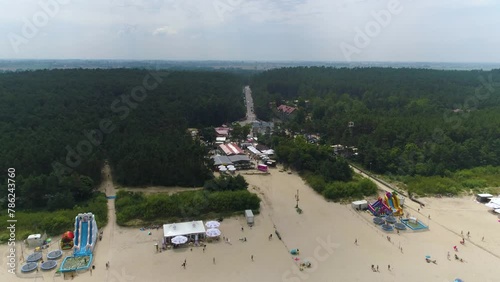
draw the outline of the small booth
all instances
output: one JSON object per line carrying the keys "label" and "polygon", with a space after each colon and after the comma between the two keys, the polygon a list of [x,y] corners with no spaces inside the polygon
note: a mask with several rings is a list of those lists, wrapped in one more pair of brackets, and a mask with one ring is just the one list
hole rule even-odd
{"label": "small booth", "polygon": [[257,169],[260,171],[264,172],[268,172],[268,166],[264,164],[258,164]]}
{"label": "small booth", "polygon": [[248,225],[251,226],[254,224],[254,216],[252,210],[245,210],[245,215],[247,222]]}
{"label": "small booth", "polygon": [[30,248],[34,248],[42,246],[46,238],[46,237],[45,233],[43,236],[40,234],[33,234],[29,235],[26,241],[26,242]]}
{"label": "small booth", "polygon": [[364,210],[368,209],[368,202],[365,200],[360,200],[358,201],[353,201],[351,205],[353,209],[358,210]]}
{"label": "small booth", "polygon": [[488,194],[477,194],[476,196],[476,200],[480,203],[486,203],[490,202],[490,201],[493,196],[494,195]]}

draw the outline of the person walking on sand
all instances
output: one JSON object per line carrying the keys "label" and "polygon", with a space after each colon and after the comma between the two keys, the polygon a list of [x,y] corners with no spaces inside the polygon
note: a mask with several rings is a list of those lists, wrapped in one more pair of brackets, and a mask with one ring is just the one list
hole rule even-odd
{"label": "person walking on sand", "polygon": [[215,257],[213,257],[213,264],[216,264],[215,259]]}
{"label": "person walking on sand", "polygon": [[388,266],[388,269],[390,272],[391,268],[390,263]]}
{"label": "person walking on sand", "polygon": [[379,266],[377,264],[376,271],[379,272]]}
{"label": "person walking on sand", "polygon": [[354,242],[355,245],[359,244],[358,243],[357,237]]}
{"label": "person walking on sand", "polygon": [[251,257],[252,263],[254,260],[254,256],[252,254]]}

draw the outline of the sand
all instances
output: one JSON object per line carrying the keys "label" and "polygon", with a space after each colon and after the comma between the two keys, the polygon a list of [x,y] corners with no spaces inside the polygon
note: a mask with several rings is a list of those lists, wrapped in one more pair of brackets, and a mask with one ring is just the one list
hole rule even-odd
{"label": "sand", "polygon": [[[371,222],[371,216],[366,212],[356,212],[350,206],[329,202],[309,188],[296,174],[289,174],[272,169],[270,175],[244,175],[250,185],[249,189],[262,197],[261,213],[255,217],[255,225],[252,229],[247,226],[243,216],[224,219],[220,228],[224,236],[230,238],[232,244],[220,242],[208,244],[205,253],[201,247],[184,248],[157,253],[154,244],[162,239],[162,230],[141,231],[137,228],[123,228],[116,225],[114,213],[110,213],[109,225],[105,227],[102,241],[98,242],[95,251],[95,269],[91,275],[89,271],[78,273],[74,281],[266,281],[451,281],[458,277],[468,281],[500,281],[500,273],[496,270],[500,264],[500,223],[495,215],[488,212],[488,208],[470,198],[430,198],[422,199],[428,205],[417,213],[418,205],[406,199],[406,210],[430,226],[430,230],[421,232],[405,232],[390,234],[391,242],[387,240],[387,234]],[[41,280],[63,281],[64,277],[55,275],[55,270],[46,273],[18,274],[19,278],[6,272],[7,245],[1,245],[0,250],[3,255],[0,271],[0,281]],[[300,261],[309,260],[313,267],[300,272],[297,263],[289,253],[292,248],[300,248]],[[459,244],[462,229],[466,238],[467,231],[472,235],[464,247]],[[106,181],[102,186],[110,195],[115,192],[111,181]],[[453,259],[453,245],[459,246],[458,255],[464,259],[463,263]],[[295,209],[297,190],[303,214],[298,214]],[[430,255],[438,264],[426,263],[425,255]],[[278,240],[274,232],[275,226],[284,240]],[[379,266],[379,272],[372,272],[371,264]],[[114,200],[109,200],[110,212],[114,207]],[[110,261],[110,268],[106,271],[105,264]],[[242,237],[247,237],[247,242],[238,241]],[[186,270],[180,265],[187,260]],[[451,260],[446,259],[448,251],[452,256]],[[267,240],[272,232],[273,240]],[[386,269],[390,263],[392,270]],[[356,238],[359,245],[353,244]]]}

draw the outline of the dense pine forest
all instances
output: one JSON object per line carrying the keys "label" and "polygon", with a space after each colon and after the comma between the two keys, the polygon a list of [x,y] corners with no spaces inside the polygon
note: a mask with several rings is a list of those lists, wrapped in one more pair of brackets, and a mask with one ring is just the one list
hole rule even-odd
{"label": "dense pine forest", "polygon": [[[340,69],[319,67],[299,67],[270,70],[249,77],[249,73],[204,71],[153,71],[133,69],[98,70],[88,69],[27,71],[0,74],[0,167],[5,172],[10,166],[17,170],[17,207],[33,210],[71,208],[92,198],[101,177],[101,169],[105,160],[109,160],[117,184],[132,186],[160,185],[169,186],[201,186],[212,177],[207,165],[208,148],[188,134],[187,127],[200,128],[202,133],[211,131],[206,128],[244,118],[245,110],[241,93],[243,84],[251,83],[257,116],[265,121],[279,116],[291,132],[320,133],[320,144],[328,145],[339,144],[358,147],[360,154],[351,159],[376,172],[402,176],[451,176],[459,170],[500,164],[500,71],[447,71],[416,69],[368,68]],[[279,160],[298,170],[314,166],[308,178],[315,188],[324,194],[336,190],[321,181],[343,181],[352,179],[345,162],[327,157],[311,161],[311,155],[301,142],[286,141],[284,132],[276,132],[279,138],[268,142],[276,148]],[[282,104],[298,107],[287,119],[276,114],[276,107]],[[6,174],[1,174],[0,181],[5,184]],[[7,190],[2,188],[0,195],[4,199]],[[332,170],[333,163],[343,169]]]}
{"label": "dense pine forest", "polygon": [[[246,116],[241,95],[244,76],[228,73],[192,71],[161,72],[125,69],[117,70],[75,70],[43,70],[0,74],[0,166],[4,172],[11,166],[17,170],[17,203],[20,208],[38,209],[47,207],[51,210],[62,208],[72,208],[75,204],[90,199],[101,178],[101,169],[105,160],[109,160],[116,182],[123,185],[203,186],[205,180],[211,178],[206,157],[207,148],[192,138],[187,131],[188,127],[208,127],[236,120]],[[1,183],[5,183],[5,172],[0,177]],[[2,189],[2,198],[7,190]]]}
{"label": "dense pine forest", "polygon": [[359,147],[359,156],[353,160],[378,173],[412,176],[450,175],[453,171],[487,165],[500,166],[500,70],[484,71],[447,71],[420,69],[365,68],[340,69],[317,67],[281,68],[267,71],[253,77],[251,83],[256,113],[259,118],[270,119],[277,116],[274,109],[283,103],[299,109],[285,119],[286,127],[295,132],[322,134],[320,142],[328,145],[339,144]]}

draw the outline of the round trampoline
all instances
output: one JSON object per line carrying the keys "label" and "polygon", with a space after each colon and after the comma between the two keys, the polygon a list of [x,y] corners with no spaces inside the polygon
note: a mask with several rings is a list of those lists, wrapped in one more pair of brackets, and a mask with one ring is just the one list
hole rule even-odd
{"label": "round trampoline", "polygon": [[382,229],[385,231],[393,231],[394,229],[392,225],[388,224],[384,224],[383,226],[382,224]]}
{"label": "round trampoline", "polygon": [[57,266],[57,262],[54,260],[49,260],[41,264],[41,269],[44,270],[50,270],[56,267]]}
{"label": "round trampoline", "polygon": [[387,216],[386,219],[387,222],[393,224],[397,222],[397,219],[393,216]]}
{"label": "round trampoline", "polygon": [[51,260],[55,260],[60,258],[61,256],[62,258],[62,251],[60,250],[56,250],[49,252],[47,255],[47,259]]}
{"label": "round trampoline", "polygon": [[37,270],[38,264],[35,262],[29,262],[25,264],[21,267],[21,271],[24,272],[31,272],[35,270],[36,268]]}
{"label": "round trampoline", "polygon": [[42,253],[40,252],[36,252],[34,253],[29,255],[26,260],[28,262],[35,262],[39,261],[42,257]]}
{"label": "round trampoline", "polygon": [[405,225],[402,223],[395,223],[394,226],[396,229],[401,230],[405,230],[407,229]]}
{"label": "round trampoline", "polygon": [[377,217],[376,216],[373,220],[374,223],[378,225],[381,225],[385,223],[384,219]]}

